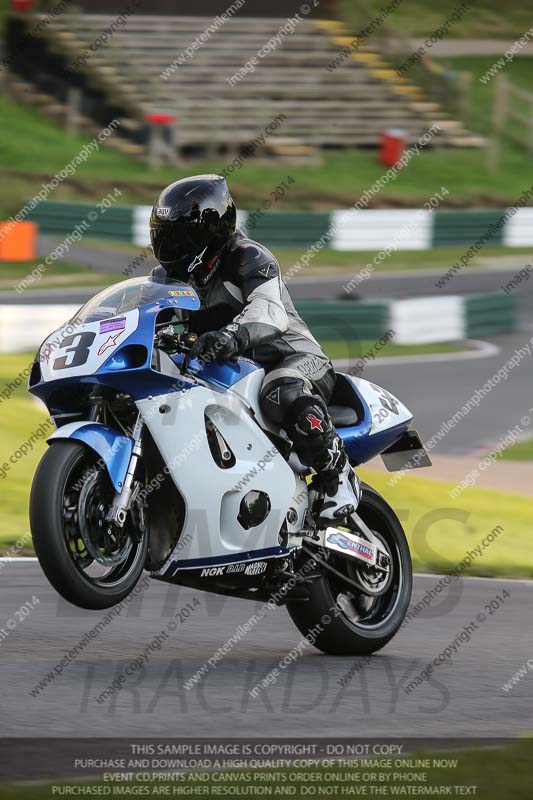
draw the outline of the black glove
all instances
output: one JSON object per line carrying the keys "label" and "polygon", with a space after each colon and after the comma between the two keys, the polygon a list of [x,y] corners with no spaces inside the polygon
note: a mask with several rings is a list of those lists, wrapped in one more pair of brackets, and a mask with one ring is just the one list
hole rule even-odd
{"label": "black glove", "polygon": [[[219,331],[213,331],[202,334],[193,345],[190,352],[190,358],[197,358],[203,363],[215,362],[220,364],[228,361],[235,360],[241,350],[241,343],[237,334],[239,332],[226,329],[222,329]],[[239,328],[236,324],[234,327]]]}

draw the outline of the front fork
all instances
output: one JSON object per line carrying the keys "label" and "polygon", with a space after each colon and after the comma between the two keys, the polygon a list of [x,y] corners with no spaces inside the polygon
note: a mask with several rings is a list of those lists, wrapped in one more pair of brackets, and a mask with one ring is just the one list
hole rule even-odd
{"label": "front fork", "polygon": [[137,419],[132,437],[134,442],[130,461],[121,491],[116,493],[113,502],[106,518],[107,522],[121,528],[125,525],[128,512],[139,491],[140,484],[134,485],[134,477],[137,466],[142,455],[142,435],[144,424],[140,414]]}

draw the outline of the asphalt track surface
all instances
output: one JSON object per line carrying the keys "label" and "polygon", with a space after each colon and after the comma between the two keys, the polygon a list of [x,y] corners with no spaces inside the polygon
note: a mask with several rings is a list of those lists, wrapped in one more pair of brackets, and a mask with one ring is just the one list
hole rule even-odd
{"label": "asphalt track surface", "polygon": [[[60,601],[35,562],[3,563],[0,581],[1,625],[35,595],[40,601],[28,617],[18,624],[1,643],[2,676],[0,702],[3,736],[27,737],[142,736],[367,736],[510,736],[533,730],[533,670],[508,694],[500,687],[533,656],[530,632],[533,582],[474,579],[460,580],[435,597],[429,608],[410,622],[382,652],[369,659],[324,656],[309,645],[298,659],[281,670],[278,681],[253,699],[248,692],[302,640],[284,608],[273,611],[239,641],[194,689],[186,690],[184,684],[260,605],[152,582],[140,597],[106,627],[55,680],[35,698],[29,692],[106,613],[81,611]],[[121,691],[102,704],[95,699],[153,640],[189,601],[200,601],[189,619],[182,622],[141,670],[128,678]],[[479,620],[471,638],[433,672],[430,681],[407,694],[404,687],[471,623]],[[416,576],[414,602],[439,581],[439,576]],[[511,595],[490,615],[489,602],[505,591]],[[351,669],[354,674],[344,688],[337,681]]]}
{"label": "asphalt track surface", "polygon": [[[470,455],[491,450],[522,420],[527,420],[522,426],[524,435],[533,435],[533,397],[532,392],[533,354],[533,329],[495,337],[489,340],[498,347],[498,351],[489,356],[457,361],[452,357],[448,360],[414,360],[409,363],[379,363],[379,360],[368,360],[361,376],[383,386],[404,402],[414,412],[414,425],[425,442],[436,437],[442,428],[443,438],[436,440],[431,452],[443,455]],[[449,422],[478,391],[485,392],[483,398],[478,394],[479,404],[449,428]],[[360,357],[354,354],[352,370],[360,365]],[[517,366],[509,366],[512,357],[517,362]],[[502,377],[505,371],[507,377],[493,378],[498,372]]]}

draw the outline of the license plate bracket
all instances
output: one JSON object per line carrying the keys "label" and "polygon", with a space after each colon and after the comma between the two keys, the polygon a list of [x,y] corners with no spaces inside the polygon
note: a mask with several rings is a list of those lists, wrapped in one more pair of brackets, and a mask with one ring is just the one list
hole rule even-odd
{"label": "license plate bracket", "polygon": [[398,440],[381,454],[382,459],[389,472],[432,466],[432,463],[419,435],[417,431],[413,430],[409,430],[402,434]]}

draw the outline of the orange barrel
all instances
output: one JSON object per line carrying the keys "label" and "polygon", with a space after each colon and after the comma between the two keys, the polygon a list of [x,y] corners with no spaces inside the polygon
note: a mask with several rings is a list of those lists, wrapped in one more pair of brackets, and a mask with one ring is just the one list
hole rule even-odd
{"label": "orange barrel", "polygon": [[37,224],[33,222],[24,221],[22,222],[4,222],[0,223],[0,261],[27,261],[36,258],[37,254]]}

